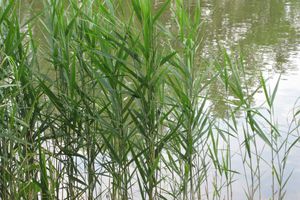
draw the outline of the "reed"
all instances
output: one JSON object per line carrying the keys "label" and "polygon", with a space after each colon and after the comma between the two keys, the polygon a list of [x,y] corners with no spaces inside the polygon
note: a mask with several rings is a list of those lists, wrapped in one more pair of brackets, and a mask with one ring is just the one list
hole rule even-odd
{"label": "reed", "polygon": [[[239,178],[245,181],[245,199],[262,199],[261,171],[264,166],[271,170],[271,199],[285,199],[287,181],[292,177],[287,170],[288,156],[299,141],[299,111],[295,110],[287,131],[282,132],[278,126],[274,110],[276,94],[281,80],[271,90],[262,74],[256,87],[247,86],[247,68],[242,58],[238,59],[221,50],[223,56],[209,60],[200,57],[202,36],[201,6],[198,0],[192,10],[189,3],[179,0],[168,0],[156,6],[149,0],[115,1],[72,0],[66,1],[52,0],[42,2],[43,9],[21,22],[18,11],[21,1],[6,0],[0,2],[0,187],[0,199],[107,199],[118,200],[141,199],[147,200],[172,199],[194,200],[199,199],[234,199],[234,182]],[[225,118],[218,118],[211,107],[214,100],[208,92],[216,84],[222,86],[225,101],[228,107]],[[170,12],[176,30],[170,31],[161,24],[160,17]],[[259,90],[265,95],[265,103],[257,107],[252,101]],[[236,171],[232,163],[238,153],[243,171]],[[36,34],[37,26],[44,37],[38,41]],[[265,158],[266,153],[271,155],[270,163]],[[238,144],[239,151],[232,149]]]}

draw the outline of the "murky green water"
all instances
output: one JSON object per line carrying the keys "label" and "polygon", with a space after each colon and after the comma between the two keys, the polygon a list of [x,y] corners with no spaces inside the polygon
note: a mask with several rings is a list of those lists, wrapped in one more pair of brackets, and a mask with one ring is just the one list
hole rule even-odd
{"label": "murky green water", "polygon": [[[278,122],[284,129],[286,122],[297,99],[300,95],[300,0],[202,0],[203,30],[202,34],[203,38],[202,49],[199,55],[199,60],[217,57],[220,47],[224,47],[233,55],[242,55],[247,65],[248,85],[254,88],[258,86],[259,77],[259,72],[263,71],[264,76],[270,78],[269,83],[272,88],[280,74],[282,78],[277,95],[275,111],[278,117]],[[293,175],[287,187],[288,192],[285,199],[300,199],[300,192],[298,188],[300,184],[300,161],[299,163],[300,148],[294,150],[290,155],[289,170],[294,170]],[[222,93],[221,88],[216,84],[210,87],[210,94],[216,115],[223,116],[226,110],[226,106],[222,98]],[[263,191],[263,195],[270,196],[270,182],[269,184],[270,177],[266,176],[262,177]],[[164,15],[162,23],[165,24],[166,28],[172,31],[172,15],[171,12]],[[25,18],[30,13],[27,8],[32,1],[23,1],[21,12]],[[263,101],[263,94],[260,93],[255,96],[254,103],[258,105]],[[243,189],[237,184],[233,191],[243,197]],[[35,0],[33,8],[40,10],[40,2]],[[165,1],[154,1],[154,6],[159,6]],[[37,39],[42,36],[41,32],[37,28],[36,33]],[[239,165],[233,162],[233,165]],[[192,6],[193,1],[190,1]]]}

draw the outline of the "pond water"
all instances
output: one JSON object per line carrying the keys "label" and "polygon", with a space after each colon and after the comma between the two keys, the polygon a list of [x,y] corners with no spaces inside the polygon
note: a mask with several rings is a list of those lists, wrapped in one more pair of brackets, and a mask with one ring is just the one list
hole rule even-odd
{"label": "pond water", "polygon": [[[290,119],[295,103],[300,96],[300,1],[256,0],[251,1],[241,0],[226,0],[222,1],[214,0],[202,0],[202,6],[203,18],[206,25],[205,49],[212,54],[218,50],[217,44],[223,46],[229,50],[236,52],[242,52],[248,66],[247,70],[252,72],[248,73],[253,83],[253,87],[257,86],[259,75],[258,70],[262,70],[265,77],[269,79],[268,84],[273,88],[279,76],[281,73],[281,79],[275,102],[275,113],[279,126],[283,131],[287,129],[288,119]],[[300,194],[298,187],[300,184],[300,164],[299,159],[300,151],[298,147],[290,154],[288,165],[288,172],[293,170],[293,174],[288,184],[286,199],[300,199]],[[262,181],[262,198],[265,199],[270,196],[270,176],[263,176]],[[238,183],[234,187],[235,194],[241,194],[236,196],[236,199],[243,199],[243,189]],[[254,102],[258,105],[264,101],[264,95],[261,93],[255,96]],[[222,114],[222,104],[216,104],[216,111]],[[233,161],[233,166],[239,164]]]}
{"label": "pond water", "polygon": [[[249,86],[254,88],[258,86],[259,80],[259,72],[262,71],[264,76],[269,79],[268,84],[272,89],[275,85],[280,74],[281,79],[275,103],[275,109],[276,119],[283,130],[287,128],[287,122],[289,118],[297,100],[300,96],[300,0],[202,0],[201,2],[203,21],[203,53],[198,56],[208,57],[212,55],[217,55],[220,46],[225,48],[233,54],[243,54],[247,67],[249,78]],[[300,192],[298,188],[300,184],[300,148],[296,147],[290,154],[288,165],[288,172],[293,170],[293,174],[287,186],[287,191],[286,199],[300,199]],[[210,90],[213,105],[216,115],[223,116],[226,110],[226,105],[217,94],[222,94],[217,85]],[[265,175],[262,179],[262,186],[263,200],[270,196],[270,177]],[[233,189],[237,199],[244,199],[243,188],[239,187],[239,180]],[[254,99],[254,104],[260,105],[264,100],[264,94],[258,93]],[[172,17],[170,13],[163,16],[163,23],[168,24]],[[159,6],[165,1],[155,1],[155,6]],[[233,161],[233,167],[240,168],[238,162]],[[193,6],[193,0],[189,1]],[[29,4],[33,1],[27,1]],[[23,10],[28,13],[26,9]]]}
{"label": "pond water", "polygon": [[252,1],[236,0],[227,0],[223,1],[202,1],[204,19],[207,23],[207,28],[206,47],[210,53],[217,43],[225,47],[242,53],[246,61],[249,66],[247,70],[251,70],[250,76],[253,81],[258,80],[258,70],[262,70],[267,78],[276,79],[274,81],[270,80],[271,85],[278,77],[278,74],[282,74],[281,81],[277,97],[277,111],[282,117],[288,113],[293,106],[300,93],[299,83],[300,55],[300,1],[282,1],[270,0],[262,1],[256,0]]}
{"label": "pond water", "polygon": [[[283,135],[287,132],[289,123],[293,114],[294,109],[300,96],[300,1],[294,0],[253,0],[249,1],[245,0],[201,0],[202,22],[203,20],[202,47],[201,54],[199,59],[213,57],[219,54],[220,48],[225,48],[232,56],[241,55],[245,61],[246,65],[247,81],[248,87],[255,89],[259,86],[259,76],[261,72],[268,81],[267,83],[271,90],[274,88],[280,76],[280,82],[276,97],[274,109],[275,120]],[[290,154],[287,170],[288,173],[294,171],[286,188],[287,192],[286,199],[300,199],[300,191],[297,189],[300,184],[300,149],[298,145]],[[223,95],[222,89],[216,84],[209,88],[210,96],[214,113],[219,117],[224,117],[226,112],[227,107],[222,99]],[[262,176],[261,180],[262,188],[262,199],[268,199],[271,195],[271,176],[266,175],[269,168],[262,167]],[[243,187],[244,182],[238,178],[233,188],[234,199],[245,199]],[[264,94],[260,90],[254,97],[253,104],[258,106],[262,104],[265,100]],[[242,171],[241,157],[233,158],[232,167],[238,171]],[[173,25],[170,21],[173,15],[169,14],[164,16],[164,21],[171,30]],[[266,160],[270,159],[270,152],[267,151],[262,154]],[[155,5],[159,6],[164,1],[158,1]],[[194,1],[189,1],[192,10]]]}

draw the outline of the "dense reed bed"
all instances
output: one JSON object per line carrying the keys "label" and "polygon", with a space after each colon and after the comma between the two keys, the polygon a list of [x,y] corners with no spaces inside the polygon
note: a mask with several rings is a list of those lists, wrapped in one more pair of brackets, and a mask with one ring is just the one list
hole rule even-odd
{"label": "dense reed bed", "polygon": [[[297,117],[300,111],[295,110],[287,130],[281,131],[277,125],[274,110],[274,102],[279,82],[271,90],[262,74],[255,89],[246,86],[247,68],[242,58],[237,59],[220,49],[222,57],[209,60],[199,58],[202,25],[200,4],[196,3],[193,9],[188,8],[188,2],[181,0],[168,0],[154,7],[151,0],[113,1],[72,0],[66,1],[53,0],[43,1],[43,9],[22,21],[18,12],[21,1],[5,0],[0,2],[0,164],[0,199],[110,199],[114,200],[145,199],[151,200],[166,199],[192,200],[199,199],[233,199],[235,183],[244,191],[244,199],[263,199],[261,179],[263,166],[267,168],[271,178],[269,187],[271,199],[285,199],[286,186],[291,174],[285,170],[289,153],[299,141]],[[209,86],[217,83],[222,85],[228,109],[224,118],[217,118],[211,108],[211,98],[208,94]],[[172,13],[176,30],[169,31],[160,21],[160,17],[167,11]],[[254,107],[253,98],[259,90],[265,95],[265,104]],[[231,162],[238,157],[242,165],[242,171],[237,171]],[[44,44],[36,37],[37,23],[42,33]],[[205,69],[198,67],[205,62]]]}

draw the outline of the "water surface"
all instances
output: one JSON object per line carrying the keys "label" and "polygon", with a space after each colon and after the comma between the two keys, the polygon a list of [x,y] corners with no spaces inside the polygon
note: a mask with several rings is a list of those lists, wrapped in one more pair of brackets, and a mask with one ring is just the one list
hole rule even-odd
{"label": "water surface", "polygon": [[[259,86],[259,76],[261,71],[267,80],[268,86],[273,89],[280,75],[281,79],[276,97],[274,110],[277,123],[282,135],[286,133],[296,104],[300,95],[300,1],[294,0],[250,0],[202,0],[201,5],[203,24],[203,33],[201,33],[203,40],[201,52],[199,56],[199,60],[211,59],[215,57],[217,59],[220,54],[220,47],[226,49],[232,57],[238,56],[242,56],[245,62],[247,77],[246,83],[248,87],[255,89]],[[299,145],[290,153],[286,175],[293,171],[293,173],[286,188],[287,192],[286,199],[300,199],[300,192],[298,188],[300,184],[300,150]],[[224,100],[224,93],[221,86],[217,84],[211,84],[209,89],[210,97],[212,101],[212,107],[216,116],[225,118],[227,106]],[[262,193],[262,199],[269,199],[271,196],[271,175],[269,166],[266,163],[261,166],[262,173],[261,177]],[[241,177],[235,177],[236,182],[233,185],[233,199],[245,199],[244,188],[245,190],[245,180]],[[236,154],[232,159],[232,169],[241,172],[244,170],[239,153],[240,144],[237,144],[237,148],[233,148]],[[262,104],[265,100],[264,94],[260,91],[254,96],[253,105],[258,106]],[[172,31],[172,14],[164,15],[164,21]],[[266,161],[270,160],[270,151],[264,150],[262,155]],[[189,1],[193,10],[193,1]],[[160,1],[155,3],[158,5],[164,1]],[[259,143],[262,149],[264,143]]]}
{"label": "water surface", "polygon": [[[300,1],[255,0],[251,1],[241,0],[226,0],[222,1],[214,0],[202,0],[202,12],[206,30],[204,50],[209,55],[214,55],[218,50],[218,45],[221,45],[230,51],[238,54],[242,54],[247,64],[247,73],[249,77],[249,85],[255,88],[258,84],[259,72],[262,71],[264,76],[269,79],[268,84],[271,88],[275,86],[277,80],[280,74],[281,79],[275,103],[275,113],[279,128],[284,134],[287,129],[288,123],[291,118],[293,109],[297,100],[300,96],[300,10]],[[300,150],[297,146],[291,153],[287,171],[294,172],[287,186],[287,192],[286,199],[300,199],[300,194],[298,187],[300,184],[300,167],[299,160]],[[271,176],[267,174],[267,167],[262,176],[262,198],[266,199],[271,196],[270,185]],[[234,185],[235,199],[244,199],[243,192],[240,180]],[[215,107],[216,113],[224,113],[224,106],[221,101],[215,101]],[[259,105],[264,101],[264,95],[260,93],[254,97],[254,104]],[[242,169],[238,162],[233,160],[233,168]],[[212,96],[218,93],[218,87],[216,90],[211,92]],[[266,152],[266,160],[268,156]]]}

